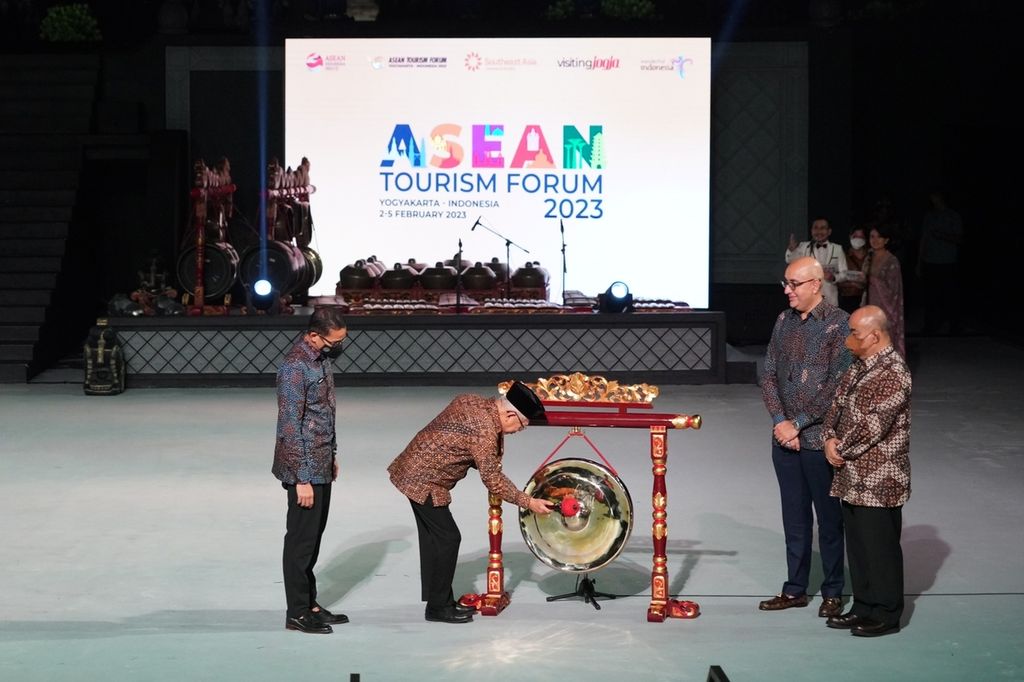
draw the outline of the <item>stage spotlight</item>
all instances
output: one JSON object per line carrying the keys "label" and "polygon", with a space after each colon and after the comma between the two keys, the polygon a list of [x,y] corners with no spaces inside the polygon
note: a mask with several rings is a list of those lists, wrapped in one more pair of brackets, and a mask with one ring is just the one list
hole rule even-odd
{"label": "stage spotlight", "polygon": [[279,296],[277,291],[275,291],[269,280],[262,278],[254,282],[251,287],[251,290],[247,291],[249,307],[251,312],[260,311],[270,314],[278,313],[279,303]]}
{"label": "stage spotlight", "polygon": [[604,293],[598,295],[598,311],[606,313],[613,313],[632,312],[633,308],[633,297],[627,285],[620,281],[614,281]]}

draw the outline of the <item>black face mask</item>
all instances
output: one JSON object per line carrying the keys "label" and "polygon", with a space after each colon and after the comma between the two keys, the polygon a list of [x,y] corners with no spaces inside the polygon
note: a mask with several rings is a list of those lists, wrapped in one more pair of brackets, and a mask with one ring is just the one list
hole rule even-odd
{"label": "black face mask", "polygon": [[339,358],[342,352],[342,348],[340,343],[330,347],[325,346],[320,350],[321,357],[333,360]]}

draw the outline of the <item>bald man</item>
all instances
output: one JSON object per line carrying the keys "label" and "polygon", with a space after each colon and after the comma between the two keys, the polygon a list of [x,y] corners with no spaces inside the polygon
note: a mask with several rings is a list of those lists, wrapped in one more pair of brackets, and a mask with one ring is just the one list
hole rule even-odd
{"label": "bald man", "polygon": [[911,375],[901,355],[893,349],[885,313],[877,306],[866,306],[855,311],[849,321],[851,330],[844,343],[857,359],[841,380],[834,402],[824,420],[825,454],[836,471],[830,495],[841,499],[853,596],[850,612],[827,619],[827,627],[850,630],[854,636],[874,637],[898,632],[904,607],[902,550],[900,543],[903,505],[910,497],[910,475]]}
{"label": "bald man", "polygon": [[780,491],[788,573],[781,591],[773,598],[760,602],[759,610],[774,611],[809,605],[808,589],[815,516],[823,574],[820,590],[822,601],[818,611],[820,617],[838,616],[842,610],[841,596],[844,584],[842,515],[838,499],[830,497],[834,469],[825,458],[821,423],[830,406],[841,376],[850,364],[851,357],[843,342],[848,333],[848,314],[823,298],[822,290],[824,274],[821,264],[812,257],[802,257],[791,262],[781,283],[790,307],[778,316],[767,351],[761,380],[763,401],[773,423],[772,459]]}

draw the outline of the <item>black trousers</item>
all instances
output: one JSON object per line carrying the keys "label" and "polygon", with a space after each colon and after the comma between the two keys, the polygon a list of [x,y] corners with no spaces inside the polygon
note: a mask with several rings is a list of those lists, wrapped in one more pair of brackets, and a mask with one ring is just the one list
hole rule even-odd
{"label": "black trousers", "polygon": [[313,570],[318,557],[323,533],[326,526],[330,504],[332,484],[313,484],[314,502],[312,508],[299,507],[295,485],[286,485],[288,506],[282,565],[288,617],[298,617],[308,612],[316,602],[317,594],[316,581]]}
{"label": "black trousers", "polygon": [[887,624],[898,625],[904,609],[904,589],[903,556],[900,542],[902,523],[902,507],[884,508],[852,505],[843,501],[842,510],[846,534],[847,557],[854,600],[851,609],[851,613]]}
{"label": "black trousers", "polygon": [[421,573],[421,600],[426,602],[428,608],[434,609],[446,607],[454,602],[452,586],[461,542],[461,535],[448,506],[434,507],[429,496],[422,505],[410,500],[411,505],[416,521],[418,533]]}

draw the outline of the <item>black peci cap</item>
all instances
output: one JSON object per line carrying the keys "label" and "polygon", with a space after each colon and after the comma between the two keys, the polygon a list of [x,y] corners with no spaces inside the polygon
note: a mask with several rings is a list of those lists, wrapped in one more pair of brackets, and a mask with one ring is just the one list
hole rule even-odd
{"label": "black peci cap", "polygon": [[545,409],[538,396],[524,384],[518,381],[514,381],[505,396],[513,406],[523,414],[528,420],[545,420]]}

